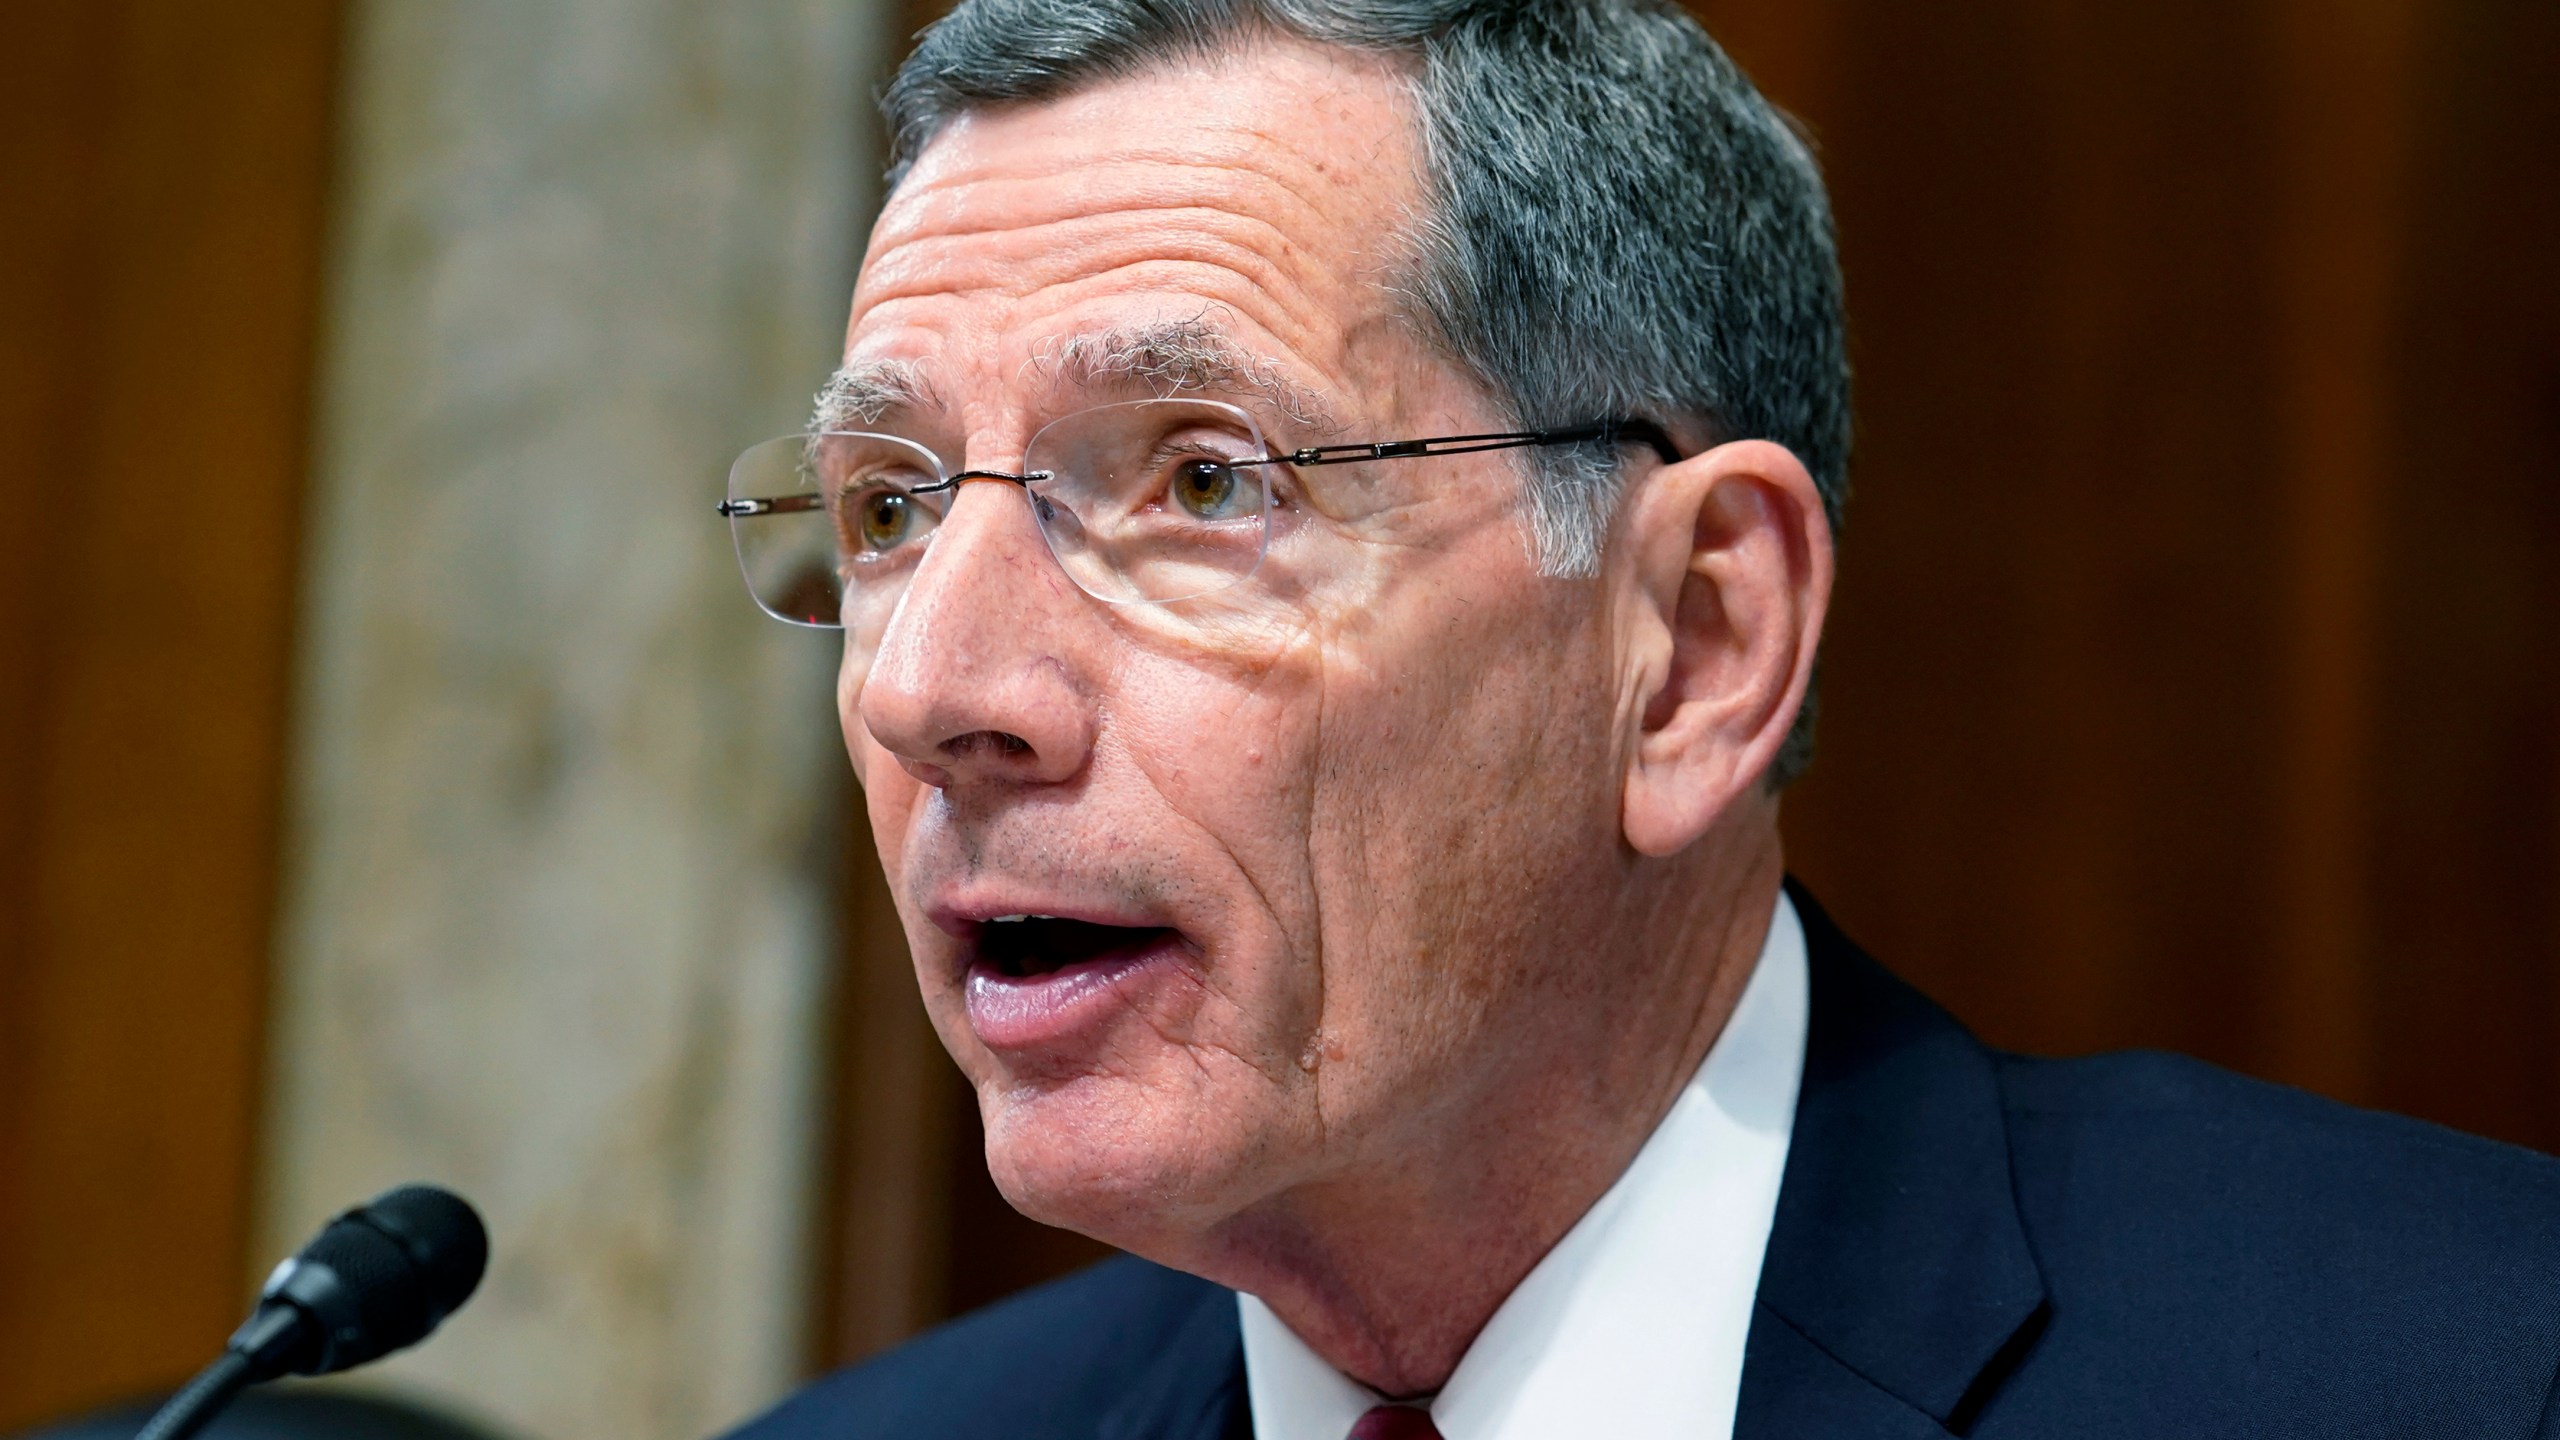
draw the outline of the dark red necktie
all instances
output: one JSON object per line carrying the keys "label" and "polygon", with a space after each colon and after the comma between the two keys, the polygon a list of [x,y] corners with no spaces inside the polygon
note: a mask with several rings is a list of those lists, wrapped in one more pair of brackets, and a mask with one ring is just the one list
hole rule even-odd
{"label": "dark red necktie", "polygon": [[1402,1405],[1380,1405],[1370,1410],[1356,1422],[1346,1440],[1443,1440],[1426,1410]]}

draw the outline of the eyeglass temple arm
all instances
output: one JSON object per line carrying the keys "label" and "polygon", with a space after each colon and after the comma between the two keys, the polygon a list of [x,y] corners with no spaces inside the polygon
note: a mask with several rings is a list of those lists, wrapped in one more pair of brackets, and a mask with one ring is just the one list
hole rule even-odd
{"label": "eyeglass temple arm", "polygon": [[1625,419],[1564,428],[1516,432],[1500,432],[1405,441],[1308,447],[1287,453],[1230,463],[1238,465],[1285,464],[1300,467],[1400,458],[1424,458],[1514,448],[1546,446],[1596,440],[1645,445],[1668,465],[1685,458],[1663,428],[1644,419]]}
{"label": "eyeglass temple arm", "polygon": [[752,497],[732,498],[721,501],[716,508],[721,517],[736,518],[824,509],[824,498],[816,494],[801,493],[783,496],[762,498]]}

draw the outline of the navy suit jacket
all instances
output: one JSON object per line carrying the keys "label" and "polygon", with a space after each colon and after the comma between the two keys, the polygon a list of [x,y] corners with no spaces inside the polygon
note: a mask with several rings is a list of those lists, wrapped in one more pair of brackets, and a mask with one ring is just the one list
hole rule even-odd
{"label": "navy suit jacket", "polygon": [[[2161,1053],[2046,1061],[1995,1052],[1864,955],[1798,890],[1809,945],[1812,1000],[1806,1067],[1790,1154],[1747,1342],[1736,1428],[1738,1440],[1973,1437],[2560,1437],[2560,1161],[2397,1117],[2365,1113]],[[1014,1298],[812,1386],[736,1434],[736,1440],[938,1437],[953,1440],[1233,1440],[1251,1435],[1233,1293],[1136,1259],[1119,1259]]]}

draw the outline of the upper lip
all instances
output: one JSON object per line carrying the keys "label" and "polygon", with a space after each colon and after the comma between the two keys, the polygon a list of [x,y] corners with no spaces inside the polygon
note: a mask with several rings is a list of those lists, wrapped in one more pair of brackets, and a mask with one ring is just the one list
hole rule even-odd
{"label": "upper lip", "polygon": [[1109,944],[1095,931],[1085,931],[1065,940],[1063,950],[1051,948],[1062,939],[1056,931],[1025,927],[1019,931],[999,932],[993,922],[1017,916],[1074,922],[1128,932],[1131,941],[1148,934],[1182,936],[1182,932],[1157,917],[1118,907],[1030,897],[1017,893],[972,896],[964,902],[928,906],[928,914],[952,942],[947,951],[949,970],[955,977],[972,975],[983,964],[1007,974],[1043,973],[1058,964],[1091,956],[1094,943]]}
{"label": "upper lip", "polygon": [[959,901],[938,902],[927,905],[927,916],[946,934],[963,941],[973,941],[985,924],[1004,917],[1033,916],[1132,929],[1175,928],[1163,917],[1144,913],[1129,908],[1013,893],[993,892]]}

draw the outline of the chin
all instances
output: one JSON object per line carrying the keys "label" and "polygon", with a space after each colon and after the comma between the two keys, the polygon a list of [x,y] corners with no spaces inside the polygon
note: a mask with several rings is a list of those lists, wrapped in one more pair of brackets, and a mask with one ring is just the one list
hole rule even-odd
{"label": "chin", "polygon": [[1076,1231],[1128,1251],[1162,1259],[1182,1253],[1187,1239],[1201,1235],[1242,1208],[1259,1188],[1250,1158],[1273,1148],[1253,1142],[1253,1127],[1241,1122],[1241,1108],[1196,1095],[1174,1100],[1140,1082],[1116,1075],[1088,1075],[1060,1083],[981,1090],[989,1172],[1007,1201],[1034,1221]]}

